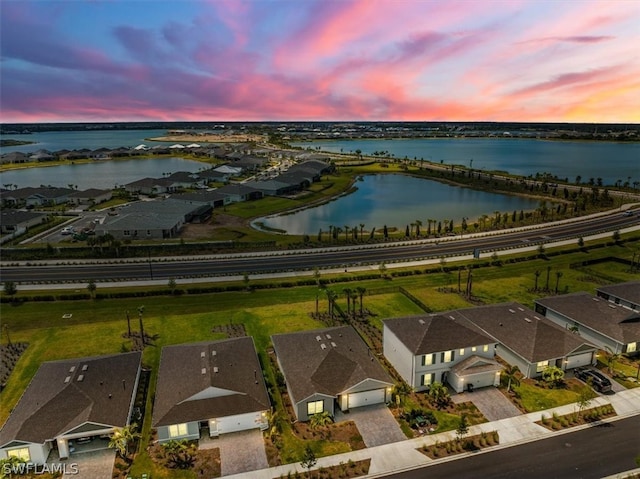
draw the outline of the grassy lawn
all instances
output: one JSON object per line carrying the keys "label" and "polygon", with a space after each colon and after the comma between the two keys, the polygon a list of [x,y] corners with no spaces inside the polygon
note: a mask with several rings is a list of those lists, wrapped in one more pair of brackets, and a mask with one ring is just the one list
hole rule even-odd
{"label": "grassy lawn", "polygon": [[520,386],[514,387],[512,384],[512,388],[516,393],[518,398],[517,402],[528,412],[534,412],[573,403],[577,401],[579,396],[579,391],[582,386],[577,380],[566,380],[566,387],[549,389],[536,385],[534,380],[522,379]]}

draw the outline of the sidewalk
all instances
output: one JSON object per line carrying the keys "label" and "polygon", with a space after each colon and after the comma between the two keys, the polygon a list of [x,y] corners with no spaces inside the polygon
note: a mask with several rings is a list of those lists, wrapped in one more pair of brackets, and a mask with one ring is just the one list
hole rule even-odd
{"label": "sidewalk", "polygon": [[[332,456],[319,458],[313,470],[364,459],[371,459],[368,477],[373,478],[465,457],[471,453],[463,453],[452,457],[433,460],[416,450],[425,445],[432,445],[437,441],[444,442],[456,438],[456,431],[449,431],[441,433]],[[487,451],[513,446],[545,438],[552,435],[569,433],[583,428],[592,427],[589,425],[579,426],[555,432],[536,424],[544,413],[549,418],[554,412],[561,415],[575,412],[578,408],[574,403],[556,408],[469,427],[469,436],[485,432],[497,431],[500,438],[500,445],[485,449]],[[640,388],[634,388],[609,396],[601,396],[593,400],[588,408],[609,404],[613,406],[617,414],[613,420],[640,414]],[[273,479],[286,476],[290,473],[307,472],[298,462],[276,467],[243,473],[243,474],[224,477],[241,479]]]}

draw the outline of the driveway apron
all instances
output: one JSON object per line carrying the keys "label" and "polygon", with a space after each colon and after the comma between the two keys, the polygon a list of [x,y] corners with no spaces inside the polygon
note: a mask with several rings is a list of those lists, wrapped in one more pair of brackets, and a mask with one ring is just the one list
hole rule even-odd
{"label": "driveway apron", "polygon": [[495,421],[521,415],[521,411],[514,405],[495,387],[488,387],[477,389],[470,393],[465,393],[452,395],[452,400],[457,403],[466,402],[470,401],[478,408],[488,421]]}
{"label": "driveway apron", "polygon": [[215,441],[220,450],[221,470],[222,476],[242,473],[267,468],[269,467],[266,454],[262,432],[256,428],[252,430],[239,432],[235,433],[223,434]]}

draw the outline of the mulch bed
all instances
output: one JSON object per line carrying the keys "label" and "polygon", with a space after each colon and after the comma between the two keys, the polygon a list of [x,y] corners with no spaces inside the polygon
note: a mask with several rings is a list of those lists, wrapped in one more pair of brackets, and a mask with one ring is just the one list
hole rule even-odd
{"label": "mulch bed", "polygon": [[296,472],[286,476],[282,475],[275,479],[282,479],[286,478],[297,479],[338,479],[359,477],[367,475],[370,467],[371,459],[364,459],[366,460],[354,461],[349,460],[347,463],[341,463],[338,465],[327,467],[323,467],[307,472]]}
{"label": "mulch bed", "polygon": [[549,417],[543,414],[541,420],[535,423],[553,431],[586,424],[592,424],[603,419],[616,416],[616,413],[612,405],[605,405],[597,407],[583,410],[582,412],[576,412],[560,416],[556,415]]}
{"label": "mulch bed", "polygon": [[437,442],[430,446],[425,445],[417,450],[432,459],[437,459],[451,456],[467,452],[472,452],[480,450],[483,448],[494,446],[499,444],[499,436],[497,431],[487,433],[483,433],[476,435],[444,442]]}
{"label": "mulch bed", "polygon": [[0,390],[2,390],[20,357],[28,347],[28,343],[22,342],[16,342],[18,343],[4,344],[0,345]]}
{"label": "mulch bed", "polygon": [[244,337],[247,335],[245,328],[243,324],[227,324],[225,325],[219,325],[212,328],[212,333],[221,333],[226,334],[230,338]]}

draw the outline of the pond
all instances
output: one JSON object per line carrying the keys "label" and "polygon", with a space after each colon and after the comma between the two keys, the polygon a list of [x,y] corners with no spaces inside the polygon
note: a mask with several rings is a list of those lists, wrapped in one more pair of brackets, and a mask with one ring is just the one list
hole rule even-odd
{"label": "pond", "polygon": [[479,191],[471,189],[443,184],[435,181],[398,174],[365,175],[355,183],[357,190],[325,204],[284,215],[276,215],[258,219],[255,223],[261,222],[267,227],[286,231],[289,234],[300,234],[316,235],[319,230],[328,231],[330,226],[354,228],[364,223],[364,230],[370,231],[373,226],[380,231],[385,225],[402,229],[419,219],[426,226],[428,218],[439,221],[452,220],[459,226],[464,216],[470,222],[484,214],[491,215],[496,211],[511,213],[515,211],[536,209],[539,205],[539,200],[523,197]]}

